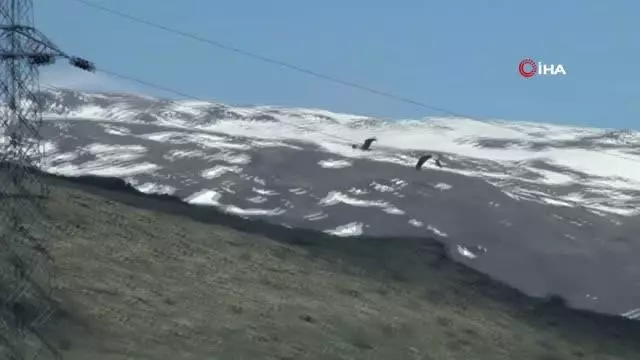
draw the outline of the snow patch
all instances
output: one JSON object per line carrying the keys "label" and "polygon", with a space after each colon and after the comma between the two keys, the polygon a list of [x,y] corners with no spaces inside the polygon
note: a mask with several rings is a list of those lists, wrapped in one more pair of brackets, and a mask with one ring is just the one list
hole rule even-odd
{"label": "snow patch", "polygon": [[640,308],[636,308],[638,309],[633,309],[621,314],[621,316],[632,320],[640,320]]}
{"label": "snow patch", "polygon": [[255,188],[256,187],[252,188],[252,191],[261,195],[270,196],[280,195],[279,194],[279,193],[275,191],[271,190]]}
{"label": "snow patch", "polygon": [[530,167],[526,168],[530,171],[536,173],[542,176],[543,178],[542,182],[546,184],[553,185],[559,185],[572,183],[575,179],[570,175],[557,172]]}
{"label": "snow patch", "polygon": [[370,184],[370,187],[372,187],[376,190],[380,192],[394,192],[395,190],[395,188],[394,187],[381,184],[377,183],[375,181]]}
{"label": "snow patch", "polygon": [[327,160],[322,160],[318,162],[319,165],[324,168],[333,169],[339,169],[348,167],[352,165],[352,163],[348,161],[344,160],[339,160],[329,159]]}
{"label": "snow patch", "polygon": [[69,163],[49,167],[46,171],[56,174],[67,176],[73,176],[90,175],[108,177],[121,177],[152,173],[156,170],[161,169],[158,165],[146,162],[129,165],[112,165],[108,163],[104,164],[100,164],[95,162],[91,162],[80,165],[67,164]]}
{"label": "snow patch", "polygon": [[571,207],[575,207],[575,205],[567,202],[555,199],[549,198],[542,198],[542,202],[543,200],[545,203],[557,206]]}
{"label": "snow patch", "polygon": [[197,150],[170,150],[162,157],[170,161],[174,161],[178,159],[189,158],[203,158],[205,155],[205,153],[201,151]]}
{"label": "snow patch", "polygon": [[477,257],[477,255],[476,255],[468,249],[467,248],[460,245],[457,245],[457,249],[460,254],[461,255],[467,258],[472,259],[476,259]]}
{"label": "snow patch", "polygon": [[363,200],[351,197],[340,192],[336,191],[330,191],[324,198],[320,199],[319,204],[322,206],[333,206],[341,203],[353,206],[360,207],[375,207],[382,208],[386,213],[397,215],[406,213],[405,212],[390,204],[384,201],[376,200]]}
{"label": "snow patch", "polygon": [[292,188],[294,189],[289,189],[289,193],[290,192],[297,195],[302,195],[307,193],[307,190],[300,188]]}
{"label": "snow patch", "polygon": [[267,201],[268,199],[262,196],[254,196],[256,197],[247,198],[247,201],[249,201],[253,203],[263,203]]}
{"label": "snow patch", "polygon": [[316,221],[327,218],[328,216],[327,214],[321,211],[319,212],[317,212],[310,214],[304,216],[304,219],[311,221]]}
{"label": "snow patch", "polygon": [[130,135],[131,131],[128,129],[124,127],[119,127],[111,125],[103,124],[100,125],[104,128],[105,133],[112,135],[123,136]]}
{"label": "snow patch", "polygon": [[352,188],[347,191],[350,193],[356,195],[362,195],[367,194],[369,193],[365,190],[354,188]]}
{"label": "snow patch", "polygon": [[352,222],[345,225],[339,226],[334,229],[329,230],[325,230],[324,232],[335,236],[345,237],[362,235],[363,231],[363,223],[356,222]]}
{"label": "snow patch", "polygon": [[219,199],[223,196],[217,192],[213,190],[202,190],[195,193],[184,199],[184,201],[191,204],[200,205],[219,205]]}
{"label": "snow patch", "polygon": [[254,209],[256,208],[245,209],[232,205],[221,204],[220,200],[223,196],[218,192],[214,190],[202,190],[195,193],[185,199],[186,202],[193,204],[214,206],[225,212],[241,216],[276,216],[281,215],[287,211],[279,208],[271,209]]}
{"label": "snow patch", "polygon": [[403,215],[407,213],[403,210],[393,207],[386,207],[388,208],[384,208],[383,211],[389,214],[396,215]]}
{"label": "snow patch", "polygon": [[452,189],[452,186],[448,184],[444,183],[439,183],[434,186],[436,189],[443,190],[448,190]]}
{"label": "snow patch", "polygon": [[448,234],[442,231],[431,225],[429,225],[428,224],[427,229],[436,235],[442,237],[448,237]]}
{"label": "snow patch", "polygon": [[226,173],[238,173],[242,172],[242,168],[235,166],[226,166],[218,165],[210,169],[205,170],[201,172],[201,176],[206,179],[211,179],[219,177]]}
{"label": "snow patch", "polygon": [[251,158],[248,154],[240,153],[235,153],[227,151],[222,151],[214,155],[210,155],[203,157],[207,160],[212,161],[222,161],[226,162],[230,164],[243,165],[249,164],[251,162]]}
{"label": "snow patch", "polygon": [[173,187],[166,185],[159,184],[148,182],[143,184],[136,186],[135,185],[136,189],[144,193],[153,194],[165,194],[170,195],[175,193],[176,189]]}

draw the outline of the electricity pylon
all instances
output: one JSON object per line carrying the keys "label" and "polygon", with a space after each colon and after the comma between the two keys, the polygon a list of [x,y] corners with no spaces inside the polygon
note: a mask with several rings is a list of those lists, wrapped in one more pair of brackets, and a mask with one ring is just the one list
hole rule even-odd
{"label": "electricity pylon", "polygon": [[38,329],[46,322],[54,308],[49,297],[51,276],[45,231],[37,232],[37,226],[43,219],[39,217],[39,203],[48,190],[36,171],[44,159],[44,150],[40,132],[42,122],[39,89],[39,67],[51,64],[60,59],[65,59],[74,67],[91,72],[95,70],[94,64],[84,59],[68,55],[60,49],[41,32],[33,26],[33,0],[0,0],[0,358],[26,359],[38,356],[43,349],[49,348],[48,354],[55,359],[58,353],[40,336]]}

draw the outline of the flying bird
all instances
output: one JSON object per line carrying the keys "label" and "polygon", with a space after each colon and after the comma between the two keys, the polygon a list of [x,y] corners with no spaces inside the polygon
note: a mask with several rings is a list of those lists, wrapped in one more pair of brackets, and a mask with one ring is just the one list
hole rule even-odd
{"label": "flying bird", "polygon": [[[369,138],[364,141],[364,142],[359,148],[362,150],[370,150],[370,148],[373,142],[378,140],[375,138]],[[355,149],[359,147],[356,144],[352,145],[353,146],[351,147]]]}
{"label": "flying bird", "polygon": [[[416,170],[420,170],[425,162],[434,157],[431,155],[424,155],[420,157],[416,164],[415,168]],[[435,159],[434,161],[437,166],[441,168],[442,166],[441,161],[440,163],[439,159]]]}

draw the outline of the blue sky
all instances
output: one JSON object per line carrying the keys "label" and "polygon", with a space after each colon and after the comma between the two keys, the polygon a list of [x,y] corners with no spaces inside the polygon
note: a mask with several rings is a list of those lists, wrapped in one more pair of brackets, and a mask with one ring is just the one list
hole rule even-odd
{"label": "blue sky", "polygon": [[[603,127],[640,129],[640,73],[637,69],[640,52],[640,0],[545,0],[533,1],[477,0],[318,1],[196,0],[167,1],[153,0],[94,0],[100,4],[143,18],[319,72],[474,117],[562,123]],[[390,118],[415,118],[443,114],[335,84],[207,45],[95,10],[72,0],[34,0],[36,26],[66,51],[93,60],[100,67],[153,82],[197,96],[236,105],[257,104],[310,107]],[[80,87],[139,91],[151,95],[172,96],[166,93],[98,76],[89,79],[61,64],[47,70],[41,81]],[[526,56],[545,63],[564,64],[568,76],[520,78],[516,65]]]}

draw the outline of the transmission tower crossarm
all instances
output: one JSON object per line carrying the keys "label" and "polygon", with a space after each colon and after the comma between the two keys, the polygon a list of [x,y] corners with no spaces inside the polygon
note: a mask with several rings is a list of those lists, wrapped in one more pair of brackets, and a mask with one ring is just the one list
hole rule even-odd
{"label": "transmission tower crossarm", "polygon": [[8,52],[4,51],[0,53],[0,59],[27,59],[35,65],[48,65],[54,63],[57,58],[64,58],[68,60],[71,65],[80,69],[91,72],[95,71],[95,65],[91,62],[83,58],[69,55],[58,47],[51,41],[40,31],[32,26],[16,25],[0,25],[1,36],[10,34],[23,36],[30,44],[34,51]]}

